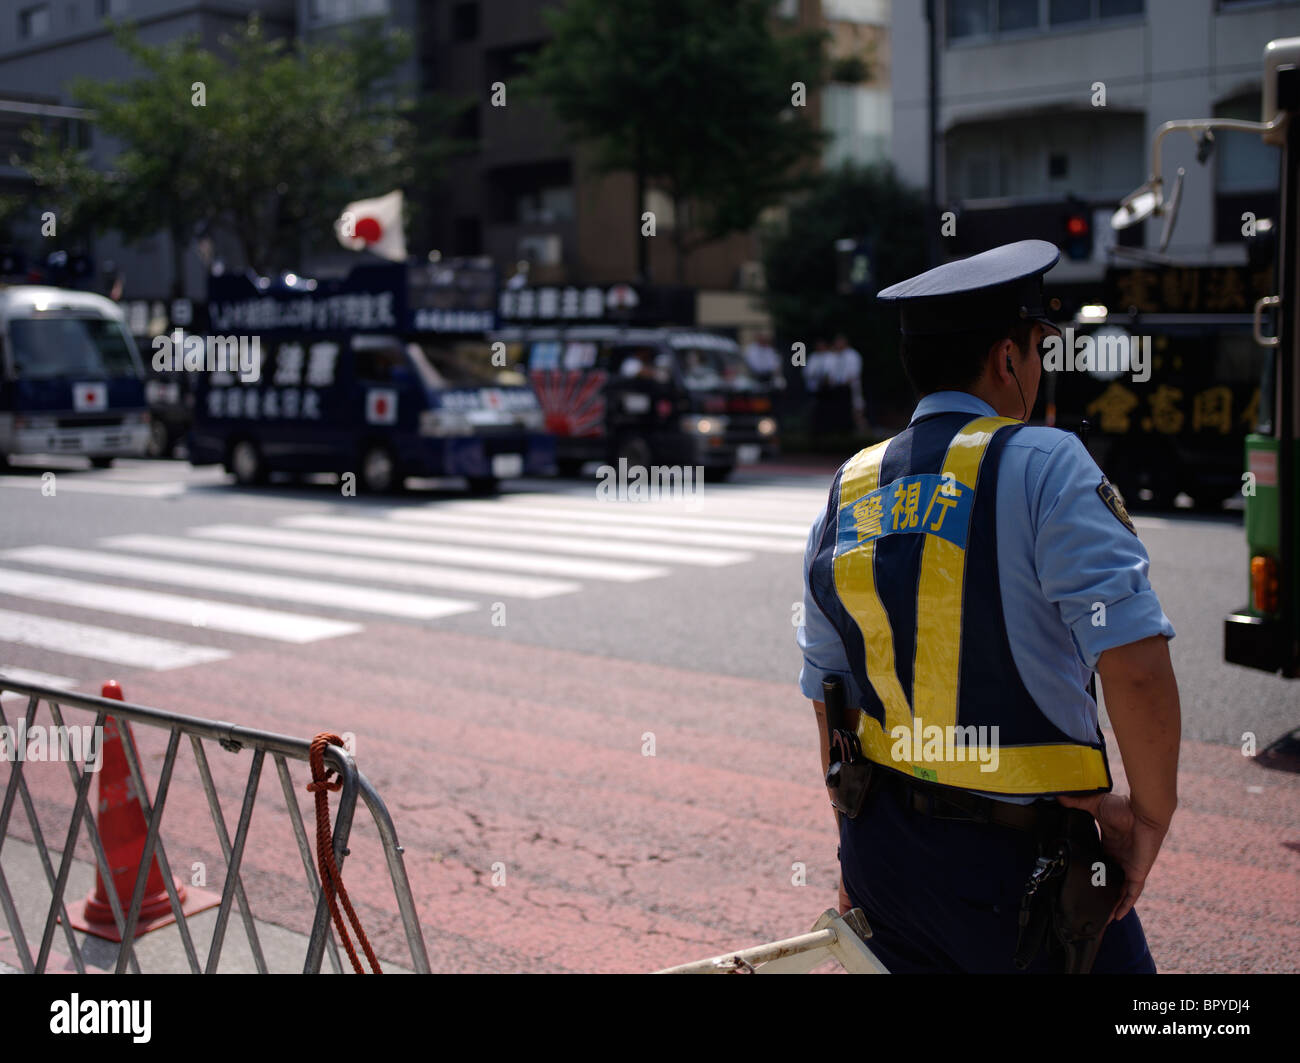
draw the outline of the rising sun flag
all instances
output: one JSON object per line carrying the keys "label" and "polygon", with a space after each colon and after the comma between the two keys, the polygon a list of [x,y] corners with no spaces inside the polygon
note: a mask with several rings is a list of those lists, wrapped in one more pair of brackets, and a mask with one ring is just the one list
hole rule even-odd
{"label": "rising sun flag", "polygon": [[340,243],[346,248],[356,251],[366,250],[392,261],[400,262],[406,260],[406,247],[402,222],[403,194],[399,189],[384,196],[348,203],[335,223],[335,230]]}

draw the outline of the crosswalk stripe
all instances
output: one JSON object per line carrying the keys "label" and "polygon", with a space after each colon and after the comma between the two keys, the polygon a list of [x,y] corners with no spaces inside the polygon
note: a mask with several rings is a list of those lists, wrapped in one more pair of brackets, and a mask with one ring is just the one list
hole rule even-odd
{"label": "crosswalk stripe", "polygon": [[[169,583],[261,598],[284,600],[405,618],[431,619],[474,610],[477,606],[467,601],[365,588],[331,582],[243,572],[230,568],[213,568],[61,547],[33,546],[0,552],[0,557],[45,566],[71,569],[156,583]],[[227,558],[237,564],[238,555]]]}
{"label": "crosswalk stripe", "polygon": [[[280,520],[276,523],[283,528],[316,530],[341,533],[302,535],[299,542],[307,548],[420,561],[438,561],[499,569],[630,582],[659,577],[666,574],[666,569],[646,565],[573,557],[549,557],[523,552],[524,543],[516,543],[516,550],[477,549],[426,542],[403,542],[402,539],[427,540],[422,528],[381,520],[305,515]],[[199,534],[199,529],[191,529],[191,534]],[[352,536],[370,536],[374,538],[358,538]]]}
{"label": "crosswalk stripe", "polygon": [[[259,549],[240,551],[236,563],[251,567],[279,569],[336,577],[379,581],[535,599],[578,591],[579,584],[510,574],[486,573],[393,561],[369,560],[336,554],[314,552],[291,533],[253,527],[221,525],[191,530],[191,534],[222,542],[200,541],[149,535],[116,536],[102,541],[103,545],[148,554],[230,562],[233,550],[221,542],[259,543]],[[297,547],[293,550],[272,548],[277,545]]]}
{"label": "crosswalk stripe", "polygon": [[167,670],[226,659],[232,655],[223,649],[187,644],[157,637],[122,632],[96,626],[0,609],[0,641],[43,649],[70,655],[108,661],[119,665],[154,670]]}
{"label": "crosswalk stripe", "polygon": [[495,512],[498,523],[503,519],[501,505],[525,514],[528,519],[554,519],[603,524],[618,524],[630,527],[663,527],[688,531],[699,530],[733,531],[745,535],[797,536],[801,543],[806,540],[811,523],[781,523],[754,521],[741,518],[725,519],[697,516],[688,511],[676,515],[636,503],[614,504],[603,503],[578,506],[565,506],[518,504],[503,498],[494,510],[476,502],[439,503],[436,508],[407,510],[413,513],[445,513],[489,516]]}
{"label": "crosswalk stripe", "polygon": [[[489,532],[478,529],[461,530],[420,524],[416,522],[374,521],[374,531],[380,534],[403,534],[418,538],[479,545],[509,547],[519,551],[547,551],[580,555],[713,566],[727,565],[749,560],[750,555],[745,552],[662,545],[642,541],[621,543],[582,536],[526,534],[515,534],[509,531]],[[333,521],[347,518],[313,517],[309,518],[292,518],[279,522],[290,526],[329,529]],[[393,528],[406,528],[410,531],[394,532]]]}
{"label": "crosswalk stripe", "polygon": [[[0,671],[0,687],[4,679],[70,690],[76,687],[78,683],[77,679],[14,666],[4,666]],[[14,691],[6,691],[0,694],[0,700],[27,701],[27,696]]]}
{"label": "crosswalk stripe", "polygon": [[[633,518],[616,527],[615,522],[603,522],[598,531],[604,537],[691,545],[714,546],[788,553],[802,553],[805,544],[803,539],[766,537],[733,533],[701,532],[645,526]],[[527,517],[495,515],[482,511],[477,515],[466,513],[447,513],[440,510],[402,510],[389,514],[395,519],[437,526],[488,526],[499,529],[506,525],[511,529],[561,533],[589,534],[593,531],[585,513],[581,520],[563,520],[546,516],[536,520],[530,510]]]}
{"label": "crosswalk stripe", "polygon": [[360,624],[171,594],[82,581],[9,569],[0,569],[0,593],[97,610],[300,644],[360,631]]}
{"label": "crosswalk stripe", "polygon": [[[176,482],[148,483],[138,483],[120,482],[96,479],[81,479],[66,473],[59,479],[56,473],[54,498],[63,492],[108,494],[155,498],[169,497],[181,494],[186,490],[185,484]],[[0,476],[0,487],[40,489],[45,485],[41,477]]]}

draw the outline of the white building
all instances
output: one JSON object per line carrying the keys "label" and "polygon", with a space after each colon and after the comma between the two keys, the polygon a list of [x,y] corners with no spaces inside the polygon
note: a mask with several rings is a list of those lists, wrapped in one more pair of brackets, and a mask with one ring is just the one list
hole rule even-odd
{"label": "white building", "polygon": [[[1093,216],[1094,254],[1091,261],[1063,261],[1052,274],[1056,281],[1088,281],[1102,276],[1106,243],[1115,239],[1105,222],[1121,198],[1148,178],[1152,134],[1167,119],[1218,116],[1259,119],[1263,45],[1273,38],[1300,35],[1300,3],[1263,0],[932,0],[894,0],[892,26],[893,160],[903,178],[923,188],[929,183],[929,34],[937,34],[937,202],[945,209],[958,207],[958,244],[944,250],[965,253],[1022,237],[1054,238],[1044,229],[1058,223],[1067,195],[1082,199]],[[1275,215],[1278,155],[1251,134],[1225,133],[1205,166],[1197,162],[1196,144],[1186,133],[1166,139],[1164,168],[1167,181],[1183,166],[1187,171],[1178,223],[1168,252],[1182,262],[1237,265],[1247,259],[1240,228],[1243,210]],[[1158,247],[1162,226],[1157,218],[1125,238]]]}

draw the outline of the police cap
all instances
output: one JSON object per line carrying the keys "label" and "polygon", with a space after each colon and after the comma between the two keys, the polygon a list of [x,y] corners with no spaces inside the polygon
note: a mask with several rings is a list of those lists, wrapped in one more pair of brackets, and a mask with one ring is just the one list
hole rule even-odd
{"label": "police cap", "polygon": [[883,302],[900,303],[902,334],[914,336],[935,336],[1008,327],[1019,321],[1036,321],[1058,332],[1059,328],[1047,317],[1043,294],[1043,275],[1057,263],[1061,253],[1055,245],[1041,240],[1023,240],[945,264],[880,291],[876,297]]}

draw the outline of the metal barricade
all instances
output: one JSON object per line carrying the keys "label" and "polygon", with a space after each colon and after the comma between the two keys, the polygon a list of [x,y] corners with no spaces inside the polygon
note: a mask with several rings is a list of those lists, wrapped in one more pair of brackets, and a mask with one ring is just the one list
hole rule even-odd
{"label": "metal barricade", "polygon": [[[66,761],[76,798],[56,871],[23,773],[24,759],[8,761],[10,772],[0,811],[0,851],[2,855],[16,798],[21,799],[52,897],[37,953],[34,959],[0,863],[0,902],[24,973],[45,973],[60,922],[76,972],[86,974],[85,958],[69,920],[64,896],[83,819],[121,939],[115,973],[140,972],[133,942],[148,873],[156,856],[192,973],[216,973],[232,908],[236,900],[258,973],[267,973],[266,962],[240,874],[254,805],[266,754],[274,761],[316,910],[302,973],[319,973],[323,955],[328,953],[334,972],[342,970],[330,923],[330,913],[312,858],[312,851],[286,761],[308,761],[311,741],[16,680],[0,675],[0,694],[11,691],[27,698],[24,732],[30,733],[41,701],[47,705],[56,728],[64,728],[62,707],[92,711],[100,735],[107,717],[167,731],[168,741],[153,802],[149,798],[137,749],[124,728],[122,744],[134,789],[147,822],[147,834],[130,905],[123,911],[94,816],[86,815],[92,771],[70,758]],[[159,830],[182,737],[188,736],[227,869],[212,937],[202,968],[175,887]],[[331,838],[338,867],[343,868],[358,795],[369,811],[382,844],[414,971],[428,974],[429,963],[395,828],[383,801],[343,748],[328,746],[325,760],[342,784]],[[233,843],[217,795],[203,741],[215,741],[228,753],[250,750],[252,757]],[[0,702],[0,726],[10,726]]]}

